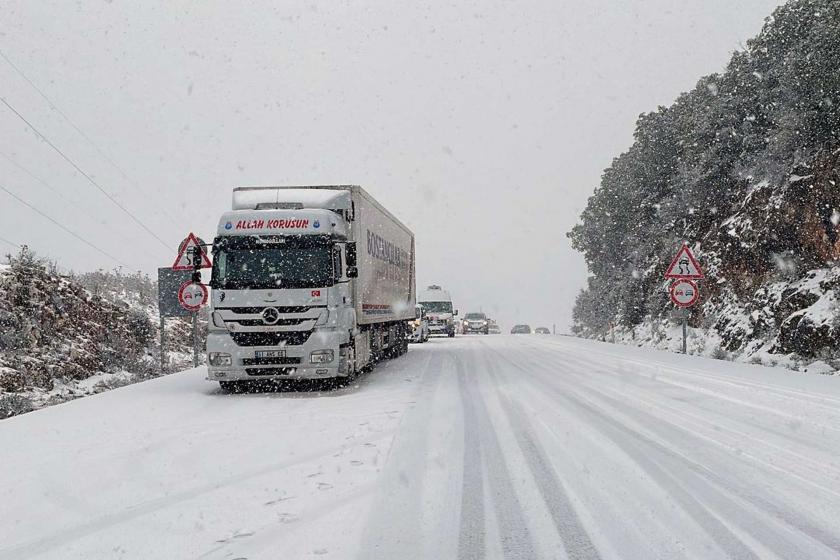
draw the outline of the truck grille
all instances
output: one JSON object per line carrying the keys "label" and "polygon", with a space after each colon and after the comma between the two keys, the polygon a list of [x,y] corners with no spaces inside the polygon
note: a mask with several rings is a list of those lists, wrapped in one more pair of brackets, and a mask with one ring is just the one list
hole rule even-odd
{"label": "truck grille", "polygon": [[259,376],[282,375],[290,375],[296,371],[296,367],[285,367],[283,368],[246,368],[246,374],[253,376]]}
{"label": "truck grille", "polygon": [[[267,305],[263,307],[237,307],[227,308],[217,307],[216,310],[228,310],[232,311],[236,314],[261,314],[266,307],[274,307],[274,306]],[[276,308],[281,315],[283,314],[304,313],[313,308],[310,306],[289,306],[283,307],[281,306]]]}
{"label": "truck grille", "polygon": [[232,338],[238,346],[277,346],[283,344],[294,346],[302,345],[306,342],[312,333],[312,331],[283,331],[279,332],[249,332],[231,333]]}
{"label": "truck grille", "polygon": [[[299,318],[294,319],[281,319],[271,325],[282,326],[290,326],[299,325],[305,322],[315,320],[314,318]],[[264,326],[265,322],[261,319],[244,319],[235,321],[242,326]]]}
{"label": "truck grille", "polygon": [[246,358],[242,360],[243,364],[247,366],[258,365],[280,365],[301,364],[301,358],[297,357],[276,357],[274,358]]}

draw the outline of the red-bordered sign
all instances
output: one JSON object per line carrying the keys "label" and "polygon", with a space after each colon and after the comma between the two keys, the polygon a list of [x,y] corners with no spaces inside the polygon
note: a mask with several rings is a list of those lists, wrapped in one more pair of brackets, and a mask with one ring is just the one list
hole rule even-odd
{"label": "red-bordered sign", "polygon": [[699,263],[691,250],[687,244],[683,244],[668,268],[665,274],[665,278],[678,279],[703,279],[704,277]]}
{"label": "red-bordered sign", "polygon": [[188,311],[195,312],[199,310],[202,306],[206,304],[208,297],[208,290],[204,284],[187,281],[180,286],[178,293],[178,300],[181,306]]}
{"label": "red-bordered sign", "polygon": [[[183,240],[179,246],[179,251],[175,262],[172,267],[173,270],[195,270],[196,268],[209,268],[212,266],[204,247],[204,243],[191,232],[186,239]],[[193,261],[195,247],[201,248],[201,262],[197,267]]]}
{"label": "red-bordered sign", "polygon": [[687,308],[692,306],[699,300],[699,289],[696,283],[688,279],[678,279],[672,283],[669,289],[671,301],[679,307]]}

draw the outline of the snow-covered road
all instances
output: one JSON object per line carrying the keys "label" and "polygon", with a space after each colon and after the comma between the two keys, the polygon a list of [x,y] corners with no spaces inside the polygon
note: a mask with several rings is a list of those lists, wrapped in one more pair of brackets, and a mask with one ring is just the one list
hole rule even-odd
{"label": "snow-covered road", "polygon": [[0,422],[0,560],[94,558],[237,559],[314,558],[405,559],[658,558],[840,558],[840,379],[550,336],[479,336],[434,340],[362,378],[356,386],[328,393],[221,394],[198,369],[102,394]]}

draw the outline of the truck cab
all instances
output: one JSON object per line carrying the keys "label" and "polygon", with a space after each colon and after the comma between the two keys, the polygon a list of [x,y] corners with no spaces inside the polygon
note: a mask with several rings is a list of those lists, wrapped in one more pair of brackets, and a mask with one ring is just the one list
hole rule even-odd
{"label": "truck cab", "polygon": [[357,187],[293,188],[235,188],[232,210],[221,215],[213,248],[208,349],[208,379],[221,382],[223,388],[231,388],[239,381],[262,379],[316,379],[349,377],[383,356],[399,355],[414,309],[413,286],[402,282],[398,288],[408,290],[405,294],[407,313],[392,308],[378,310],[376,317],[359,320],[365,298],[379,289],[394,288],[393,275],[386,277],[373,258],[357,262],[357,240],[374,229],[361,221],[356,198],[366,194]]}

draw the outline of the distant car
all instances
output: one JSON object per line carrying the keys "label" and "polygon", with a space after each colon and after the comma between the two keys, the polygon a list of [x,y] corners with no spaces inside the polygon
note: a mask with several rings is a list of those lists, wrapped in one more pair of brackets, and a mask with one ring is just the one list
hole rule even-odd
{"label": "distant car", "polygon": [[534,330],[535,335],[536,334],[551,334],[551,332],[548,328],[544,327],[539,327]]}
{"label": "distant car", "polygon": [[489,323],[485,313],[474,312],[472,313],[467,313],[465,316],[462,324],[463,334],[478,333],[485,334],[489,334]]}
{"label": "distant car", "polygon": [[511,334],[531,334],[532,332],[531,327],[526,324],[522,324],[516,325],[511,329]]}
{"label": "distant car", "polygon": [[495,323],[491,323],[488,328],[489,335],[490,334],[501,334],[501,330],[499,326]]}

